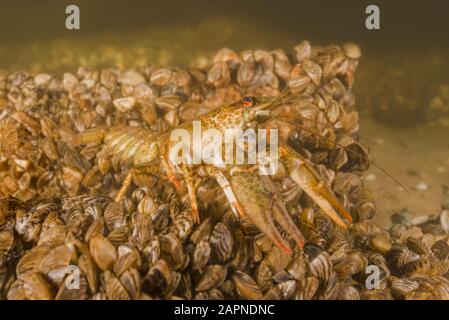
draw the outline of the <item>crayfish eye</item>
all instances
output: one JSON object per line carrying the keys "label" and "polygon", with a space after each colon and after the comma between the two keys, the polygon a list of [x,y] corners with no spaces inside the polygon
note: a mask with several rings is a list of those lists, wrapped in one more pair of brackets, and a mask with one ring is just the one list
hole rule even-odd
{"label": "crayfish eye", "polygon": [[245,96],[243,99],[243,105],[246,107],[250,107],[254,105],[254,101],[253,97],[249,96]]}

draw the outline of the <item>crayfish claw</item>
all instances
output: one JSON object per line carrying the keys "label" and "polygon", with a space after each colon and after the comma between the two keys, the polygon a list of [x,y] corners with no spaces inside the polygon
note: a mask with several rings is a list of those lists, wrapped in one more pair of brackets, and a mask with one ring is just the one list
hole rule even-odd
{"label": "crayfish claw", "polygon": [[309,197],[320,207],[329,218],[333,220],[336,224],[345,229],[352,223],[352,217],[333,193],[324,183],[319,177],[318,173],[313,170],[311,166],[306,163],[307,160],[303,159],[298,153],[288,146],[283,146],[281,151],[285,161],[286,161],[290,177],[294,180],[299,187],[306,192]]}
{"label": "crayfish claw", "polygon": [[285,206],[283,202],[276,198],[275,198],[273,206],[273,211],[274,217],[276,221],[293,239],[300,248],[304,247],[305,240],[302,234],[292,219]]}
{"label": "crayfish claw", "polygon": [[304,242],[302,235],[286,212],[283,212],[280,204],[275,201],[272,194],[265,188],[263,182],[259,176],[255,173],[247,171],[237,171],[231,177],[230,183],[240,206],[246,217],[264,234],[277,246],[286,253],[291,253],[292,250],[287,240],[282,237],[273,220],[273,216],[282,228],[302,247]]}

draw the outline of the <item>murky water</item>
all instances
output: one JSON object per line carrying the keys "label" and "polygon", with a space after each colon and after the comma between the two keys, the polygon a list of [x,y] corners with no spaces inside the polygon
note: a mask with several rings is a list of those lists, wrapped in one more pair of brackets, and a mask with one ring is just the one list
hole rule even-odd
{"label": "murky water", "polygon": [[[352,40],[361,46],[364,54],[358,75],[357,91],[362,103],[370,105],[366,109],[382,110],[373,115],[378,119],[393,125],[404,125],[413,124],[432,117],[425,112],[434,96],[446,94],[447,88],[439,88],[449,80],[449,71],[447,34],[449,23],[445,16],[449,9],[448,1],[433,0],[429,2],[379,1],[381,29],[368,31],[365,26],[367,1],[269,1],[232,1],[210,3],[206,1],[167,1],[156,3],[152,1],[77,1],[81,11],[81,30],[71,31],[65,29],[65,7],[72,2],[45,0],[39,2],[20,0],[2,2],[0,13],[0,68],[15,70],[21,69],[52,72],[74,71],[80,65],[92,67],[110,66],[129,67],[151,64],[201,65],[203,59],[225,45],[239,51],[250,48],[289,48],[304,38],[316,44],[343,43]],[[396,115],[406,111],[400,119]],[[433,109],[445,109],[435,105]]]}
{"label": "murky water", "polygon": [[[81,10],[81,31],[69,31],[65,29],[65,7],[72,1],[3,1],[0,7],[0,68],[11,70],[23,69],[35,72],[41,71],[58,73],[75,70],[79,66],[95,67],[113,66],[124,68],[154,64],[162,65],[203,66],[215,51],[225,45],[237,50],[259,48],[270,49],[291,47],[305,38],[315,44],[342,43],[353,40],[363,48],[363,58],[358,70],[356,86],[357,106],[364,119],[361,130],[362,140],[372,147],[373,158],[394,176],[398,177],[411,191],[412,201],[406,201],[409,196],[401,193],[393,182],[374,169],[369,174],[369,183],[377,193],[380,202],[381,220],[392,212],[405,208],[415,214],[436,214],[443,200],[449,196],[443,187],[449,185],[449,143],[447,135],[449,124],[449,49],[447,40],[449,1],[414,2],[400,1],[376,1],[381,9],[381,31],[367,31],[365,27],[365,8],[369,3],[365,1],[227,1],[223,2],[187,1],[180,3],[173,1],[77,1]],[[428,185],[426,190],[417,191],[415,186],[421,183]]]}

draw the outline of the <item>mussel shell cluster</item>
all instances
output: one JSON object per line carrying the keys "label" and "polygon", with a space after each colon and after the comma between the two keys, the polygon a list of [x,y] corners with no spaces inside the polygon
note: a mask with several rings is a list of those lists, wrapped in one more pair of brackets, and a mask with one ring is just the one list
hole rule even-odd
{"label": "mussel shell cluster", "polygon": [[[190,209],[182,206],[181,202],[170,200],[166,202],[152,198],[147,188],[137,188],[122,204],[104,196],[78,196],[61,199],[22,202],[13,198],[6,198],[1,201],[2,222],[0,232],[0,291],[2,299],[238,299],[332,299],[347,300],[370,299],[449,299],[449,237],[437,219],[422,225],[395,224],[388,230],[382,230],[370,220],[355,223],[348,231],[342,231],[325,216],[312,210],[305,210],[297,215],[298,226],[308,240],[304,248],[288,255],[272,243],[269,239],[244,221],[238,221],[229,210],[218,202],[209,202],[212,215],[197,225],[193,224]],[[371,282],[372,269],[376,272],[376,283]],[[171,192],[163,187],[156,191],[162,193]]]}
{"label": "mussel shell cluster", "polygon": [[[304,40],[292,52],[255,50],[238,53],[226,48],[219,51],[207,69],[185,70],[173,67],[149,67],[124,71],[113,69],[95,70],[79,69],[76,75],[67,73],[60,77],[22,72],[0,74],[0,191],[2,195],[0,218],[0,284],[2,298],[11,299],[257,299],[367,299],[396,297],[386,285],[376,291],[364,289],[365,269],[373,260],[383,262],[383,279],[407,276],[411,273],[394,264],[396,245],[372,258],[371,248],[366,246],[374,230],[364,220],[373,216],[375,208],[359,174],[368,168],[367,149],[357,141],[358,115],[354,108],[353,81],[361,51],[354,43],[342,46],[314,47]],[[275,97],[287,86],[290,90],[286,100],[275,113],[289,117],[301,126],[280,125],[281,139],[314,163],[317,171],[349,210],[357,223],[350,232],[343,232],[324,216],[313,202],[301,193],[292,191],[289,210],[307,240],[305,248],[287,256],[248,221],[235,219],[223,194],[211,180],[204,180],[197,191],[203,218],[200,225],[193,224],[187,197],[181,197],[170,185],[148,177],[138,177],[122,203],[115,203],[111,198],[120,187],[127,169],[112,161],[95,158],[101,146],[95,143],[80,147],[72,144],[72,138],[88,129],[100,126],[126,125],[149,128],[164,132],[224,104],[240,99],[245,95]],[[69,289],[73,280],[71,271],[79,273],[78,290]],[[420,283],[430,283],[440,278],[416,280]]]}
{"label": "mussel shell cluster", "polygon": [[46,74],[31,74],[23,71],[12,73],[0,72],[0,194],[14,196],[24,201],[37,197],[73,196],[83,194],[107,194],[112,196],[119,188],[127,171],[119,162],[96,157],[101,147],[97,142],[78,147],[73,144],[73,137],[91,128],[121,125],[150,128],[164,133],[185,121],[190,121],[224,104],[236,101],[246,95],[274,97],[287,87],[290,91],[282,105],[274,111],[274,116],[281,115],[293,120],[300,128],[273,119],[271,125],[280,128],[280,138],[315,163],[318,171],[332,187],[356,219],[368,218],[374,213],[371,197],[360,181],[360,173],[368,168],[368,150],[357,141],[358,113],[354,109],[354,97],[352,90],[355,73],[361,53],[357,45],[350,43],[343,46],[312,47],[309,42],[303,41],[289,53],[282,51],[248,50],[239,54],[227,48],[219,50],[208,68],[186,70],[174,67],[159,67],[153,66],[123,71],[116,69],[89,70],[81,67],[76,74],[66,73],[59,77]]}

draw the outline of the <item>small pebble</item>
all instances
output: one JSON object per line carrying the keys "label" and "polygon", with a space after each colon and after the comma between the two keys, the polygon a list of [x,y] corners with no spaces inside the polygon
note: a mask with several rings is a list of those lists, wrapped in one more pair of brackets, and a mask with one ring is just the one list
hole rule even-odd
{"label": "small pebble", "polygon": [[412,218],[410,214],[408,212],[404,211],[402,212],[395,213],[391,216],[391,220],[393,224],[401,224],[407,226],[411,226],[412,224]]}
{"label": "small pebble", "polygon": [[364,181],[373,181],[377,179],[377,176],[375,174],[371,173],[370,173],[366,175],[364,179],[366,180]]}
{"label": "small pebble", "polygon": [[428,215],[420,215],[422,216],[413,217],[412,221],[412,225],[420,225],[425,223],[429,221],[430,220],[430,216]]}
{"label": "small pebble", "polygon": [[440,216],[440,223],[443,229],[446,233],[446,234],[449,233],[449,210],[443,210],[443,211]]}
{"label": "small pebble", "polygon": [[437,167],[437,171],[438,173],[442,173],[446,172],[446,168],[442,166],[438,166],[440,167]]}
{"label": "small pebble", "polygon": [[426,183],[422,182],[414,186],[415,189],[419,191],[425,191],[429,189],[429,187]]}

